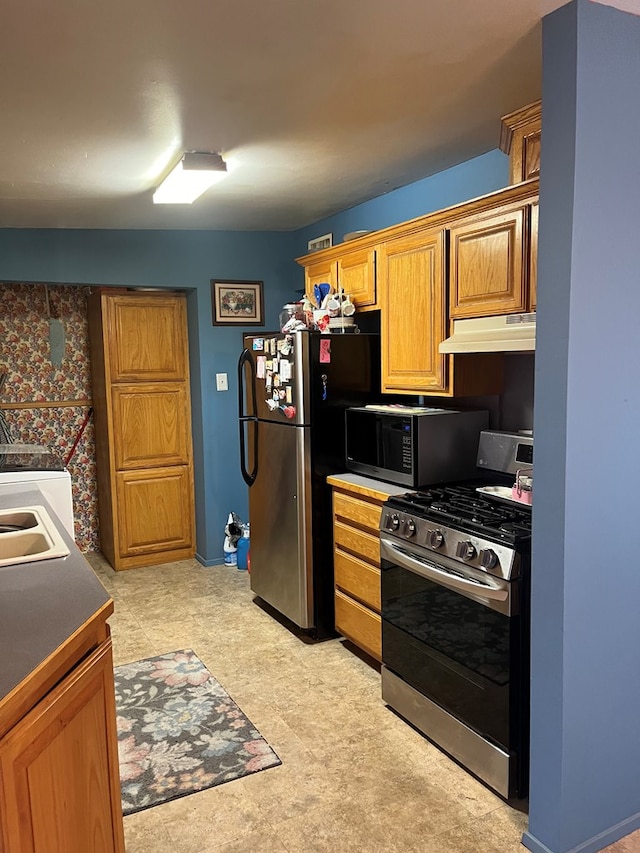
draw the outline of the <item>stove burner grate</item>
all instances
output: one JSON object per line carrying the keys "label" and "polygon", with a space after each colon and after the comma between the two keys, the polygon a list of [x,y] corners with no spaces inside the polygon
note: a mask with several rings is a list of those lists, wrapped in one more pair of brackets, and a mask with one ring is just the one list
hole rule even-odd
{"label": "stove burner grate", "polygon": [[478,484],[469,485],[459,485],[437,487],[403,494],[389,499],[389,504],[418,517],[450,525],[460,530],[483,535],[514,544],[531,536],[531,511],[527,508],[511,507],[496,501],[478,495],[476,488]]}

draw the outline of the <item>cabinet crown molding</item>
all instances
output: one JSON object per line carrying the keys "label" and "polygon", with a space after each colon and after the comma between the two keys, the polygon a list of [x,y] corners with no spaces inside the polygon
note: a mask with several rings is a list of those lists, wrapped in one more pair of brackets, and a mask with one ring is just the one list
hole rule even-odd
{"label": "cabinet crown molding", "polygon": [[505,154],[510,155],[511,151],[511,147],[515,131],[540,120],[542,107],[541,100],[539,100],[530,104],[504,116],[501,119],[501,127],[499,147]]}
{"label": "cabinet crown molding", "polygon": [[375,231],[346,243],[341,243],[323,250],[302,256],[295,259],[297,263],[304,267],[323,261],[328,262],[337,260],[348,252],[373,247],[397,237],[406,236],[426,229],[450,226],[461,218],[500,206],[512,202],[527,202],[537,197],[539,189],[539,179],[534,178],[493,192],[477,198],[429,213],[383,229]]}

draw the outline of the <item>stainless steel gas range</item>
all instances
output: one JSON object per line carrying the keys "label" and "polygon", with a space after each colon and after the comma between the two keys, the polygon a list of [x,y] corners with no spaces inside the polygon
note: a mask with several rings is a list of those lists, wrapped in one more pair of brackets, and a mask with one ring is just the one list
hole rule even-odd
{"label": "stainless steel gas range", "polygon": [[517,471],[532,464],[533,437],[488,431],[481,433],[478,456],[482,477],[476,481],[440,486],[390,498],[384,505],[381,519],[382,687],[384,701],[445,751],[505,798],[526,796],[528,787],[529,719],[529,598],[531,507],[508,498]]}

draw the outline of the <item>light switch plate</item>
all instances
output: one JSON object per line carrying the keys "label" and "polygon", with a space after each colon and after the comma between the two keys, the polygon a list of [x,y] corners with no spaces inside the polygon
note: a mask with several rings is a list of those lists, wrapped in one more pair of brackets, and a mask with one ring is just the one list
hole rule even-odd
{"label": "light switch plate", "polygon": [[216,387],[217,391],[228,391],[228,377],[226,373],[216,373]]}

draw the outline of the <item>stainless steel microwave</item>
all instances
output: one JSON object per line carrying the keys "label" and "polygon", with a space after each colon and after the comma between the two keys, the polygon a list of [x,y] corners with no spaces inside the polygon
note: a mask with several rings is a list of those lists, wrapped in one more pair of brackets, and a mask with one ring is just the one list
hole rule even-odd
{"label": "stainless steel microwave", "polygon": [[476,462],[480,432],[488,427],[489,416],[486,410],[464,410],[386,405],[374,405],[345,409],[346,448],[346,466],[349,471],[385,481],[414,488],[477,477]]}

